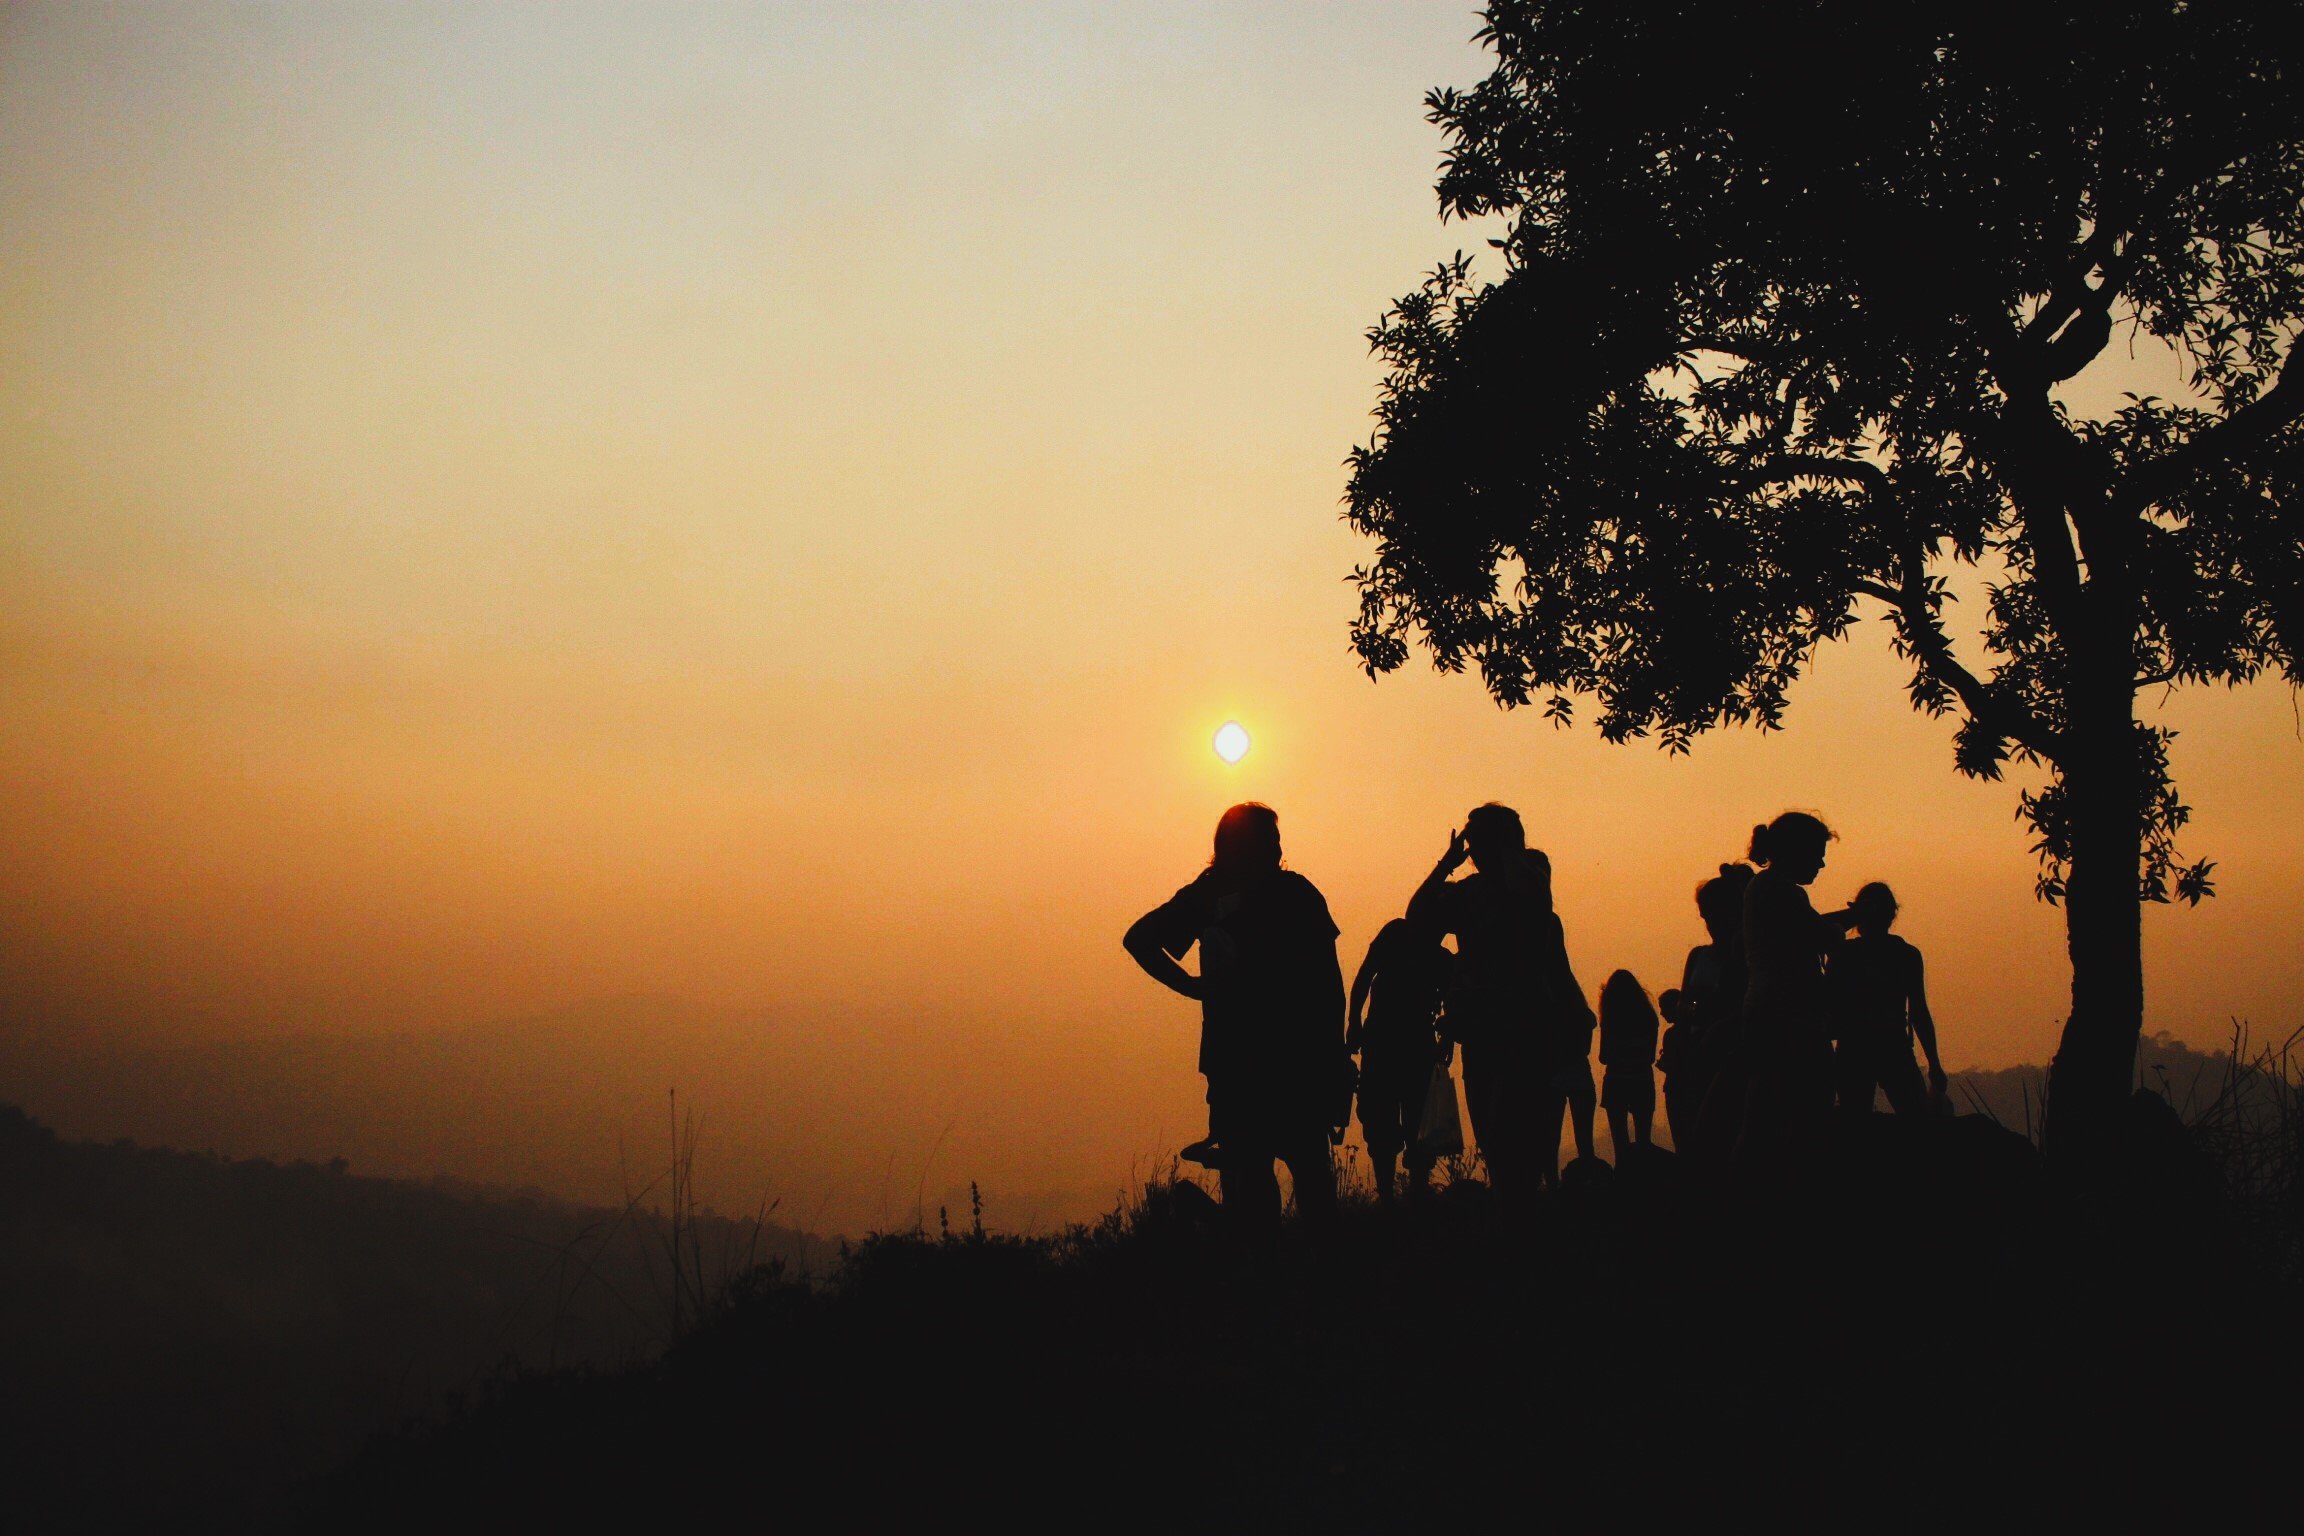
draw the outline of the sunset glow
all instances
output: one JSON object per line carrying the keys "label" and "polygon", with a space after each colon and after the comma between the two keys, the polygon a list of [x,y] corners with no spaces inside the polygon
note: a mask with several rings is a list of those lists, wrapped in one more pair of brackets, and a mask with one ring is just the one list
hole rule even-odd
{"label": "sunset glow", "polygon": [[[1718,731],[1682,757],[1493,706],[1475,674],[1362,675],[1346,643],[1365,546],[1338,519],[1346,451],[1367,439],[1378,377],[1363,332],[1421,270],[1487,234],[1436,221],[1426,89],[1473,84],[1489,66],[1460,8],[157,7],[18,6],[0,16],[0,1060],[25,1108],[63,1130],[622,1198],[618,1140],[658,1136],[668,1084],[709,1116],[701,1187],[733,1210],[771,1190],[824,1231],[856,1231],[978,1181],[1000,1222],[1094,1214],[1138,1165],[1205,1127],[1194,1010],[1136,972],[1119,935],[1203,867],[1224,806],[1260,799],[1335,916],[1346,975],[1479,803],[1510,802],[1548,855],[1577,973],[1671,986],[1700,930],[1690,892],[1778,810],[1813,807],[1839,832],[1817,902],[1892,883],[1955,1067],[2045,1061],[2067,1002],[2062,930],[2013,815],[2028,782],[1958,778],[1948,724],[1916,712],[1875,610],[1794,689],[1782,734]],[[2153,1028],[2209,1046],[2239,1017],[2284,1032],[2304,994],[2304,756],[2287,692],[2268,686],[2155,697],[2217,898],[2145,916]],[[2143,336],[2063,388],[2079,415],[2186,388]]]}

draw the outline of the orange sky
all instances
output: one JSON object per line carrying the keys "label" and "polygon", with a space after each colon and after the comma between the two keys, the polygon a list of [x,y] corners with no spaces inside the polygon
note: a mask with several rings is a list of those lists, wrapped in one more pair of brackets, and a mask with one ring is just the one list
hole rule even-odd
{"label": "orange sky", "polygon": [[[1467,13],[1407,5],[1280,8],[9,7],[0,30],[0,1027],[22,1039],[122,1044],[456,1030],[642,992],[747,1019],[691,1091],[730,1122],[777,1117],[778,1077],[741,1071],[746,1051],[807,1044],[850,1014],[882,1021],[807,1086],[839,1153],[803,1139],[773,1149],[795,1191],[921,1156],[940,1125],[1015,1187],[1102,1186],[1197,1128],[1191,1011],[1132,971],[1117,934],[1202,862],[1216,811],[1245,796],[1277,805],[1291,861],[1329,893],[1351,965],[1475,801],[1510,800],[1554,858],[1573,957],[1590,988],[1618,963],[1666,985],[1696,933],[1689,889],[1761,817],[1801,804],[1842,830],[1819,900],[1885,877],[1924,949],[1953,1065],[2042,1059],[2065,987],[2058,914],[2036,905],[2013,789],[1958,780],[1944,728],[1911,715],[1877,623],[1821,658],[1780,736],[1720,735],[1679,761],[1497,712],[1466,679],[1360,677],[1344,643],[1358,545],[1338,521],[1344,449],[1367,434],[1375,377],[1360,332],[1422,269],[1482,234],[1436,223],[1421,91],[1483,73]],[[2217,901],[2147,917],[2153,1027],[2209,1044],[2235,1015],[2285,1030],[2304,986],[2304,747],[2284,689],[2172,699],[2193,854],[2220,860]],[[2071,386],[2079,407],[2181,382],[2151,356],[2109,359]],[[496,1175],[488,1157],[378,1132],[368,1163]],[[1236,716],[1256,738],[1237,769],[1210,754],[1209,733]],[[589,1189],[599,1171],[542,1157],[521,1169]],[[87,1132],[147,1133],[81,1108]]]}

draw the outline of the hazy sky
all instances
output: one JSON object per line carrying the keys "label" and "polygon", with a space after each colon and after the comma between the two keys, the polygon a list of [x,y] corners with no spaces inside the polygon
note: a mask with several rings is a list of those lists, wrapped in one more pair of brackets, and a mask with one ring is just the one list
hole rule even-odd
{"label": "hazy sky", "polygon": [[[2037,905],[2013,788],[1957,779],[1945,727],[1912,716],[1877,622],[1821,658],[1782,735],[1709,737],[1681,761],[1499,713],[1467,679],[1361,677],[1345,645],[1358,543],[1339,522],[1343,452],[1367,434],[1376,375],[1361,334],[1390,298],[1479,232],[1439,224],[1421,91],[1485,72],[1456,6],[539,6],[11,6],[0,14],[0,997],[8,1031],[115,1042],[442,1031],[639,992],[737,1011],[800,1040],[869,1016],[875,1082],[974,1053],[1017,1064],[988,1119],[962,1085],[917,1084],[885,1114],[965,1119],[985,1158],[1034,1179],[1036,1146],[1104,1167],[1195,1131],[1194,1017],[1120,954],[1120,930],[1196,870],[1221,806],[1251,796],[1277,805],[1291,862],[1328,892],[1351,966],[1476,801],[1512,801],[1553,857],[1572,952],[1588,988],[1621,963],[1661,987],[1698,937],[1689,890],[1762,817],[1805,805],[1841,829],[1820,902],[1882,877],[1902,894],[1954,1066],[2045,1058],[2067,986],[2058,913]],[[2237,1014],[2285,1030],[2304,991],[2304,751],[2290,694],[2265,687],[2171,700],[2192,854],[2218,859],[2221,896],[2202,910],[2148,913],[2151,1025],[2206,1044]],[[2108,360],[2073,386],[2079,404],[2178,383],[2153,361]],[[878,1150],[916,1128],[855,1105],[843,1135]],[[1236,716],[1256,745],[1234,769],[1207,742]],[[773,1116],[774,1085],[753,1084],[722,1113]]]}

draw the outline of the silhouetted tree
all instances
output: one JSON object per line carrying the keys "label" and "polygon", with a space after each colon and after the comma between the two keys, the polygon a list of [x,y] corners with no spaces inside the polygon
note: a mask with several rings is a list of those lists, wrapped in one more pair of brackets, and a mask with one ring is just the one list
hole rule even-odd
{"label": "silhouetted tree", "polygon": [[[1919,708],[1957,716],[1956,766],[1991,779],[2012,759],[2046,769],[2045,788],[2021,799],[2042,863],[2038,893],[2065,906],[2073,971],[2072,1010],[2053,1069],[2054,1135],[2074,1140],[2128,1093],[2142,1012],[2141,901],[2207,895],[2211,865],[2180,863],[2172,841],[2187,815],[2168,775],[2168,732],[2138,719],[2138,690],[2277,672],[2304,680],[2304,546],[2297,517],[2304,391],[2291,347],[2304,305],[2298,6],[2187,2],[1888,7],[1830,3],[1604,5],[1502,0],[1484,15],[1494,71],[1470,91],[1435,90],[1426,105],[1448,140],[1438,191],[1444,215],[1504,217],[1502,281],[1478,283],[1461,253],[1390,310],[1370,336],[1388,367],[1374,440],[1351,457],[1349,521],[1378,541],[1353,638],[1371,675],[1401,666],[1418,639],[1444,671],[1476,665],[1495,699],[1570,720],[1573,695],[1593,696],[1606,739],[1657,735],[1670,751],[1723,721],[1777,726],[1789,686],[1820,642],[1844,635],[1862,598],[1884,605]],[[2104,422],[2068,412],[2056,389],[2133,328],[2182,350],[2195,401],[2136,398]],[[1985,599],[1965,638],[1950,623],[1952,568],[1970,566]]]}

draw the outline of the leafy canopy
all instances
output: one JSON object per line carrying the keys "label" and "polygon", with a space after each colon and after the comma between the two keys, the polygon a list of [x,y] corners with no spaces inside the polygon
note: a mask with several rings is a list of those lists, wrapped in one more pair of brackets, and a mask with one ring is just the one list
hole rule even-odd
{"label": "leafy canopy", "polygon": [[[1885,604],[1920,709],[1959,715],[1957,767],[1991,778],[2013,757],[2054,769],[2048,789],[2026,799],[2053,900],[2068,856],[2070,770],[2100,751],[2086,704],[2116,686],[2143,819],[2145,895],[2165,898],[2183,808],[2167,778],[2166,733],[2135,723],[2131,696],[2145,685],[2302,672],[2304,545],[2296,515],[2299,382],[2286,360],[2304,308],[2304,99],[2288,5],[2138,3],[1912,7],[1822,3],[1600,5],[1503,0],[1485,13],[1495,70],[1475,88],[1426,98],[1448,144],[1438,188],[1444,216],[1505,218],[1502,280],[1481,283],[1461,253],[1385,314],[1370,340],[1388,367],[1373,441],[1351,454],[1348,518],[1378,546],[1362,570],[1355,647],[1371,674],[1401,667],[1418,639],[1444,671],[1476,666],[1493,697],[1565,720],[1588,694],[1609,740],[1656,734],[1670,751],[1722,722],[1778,726],[1789,687],[1818,644],[1846,633],[1861,597]],[[2051,393],[2132,327],[2183,350],[2198,397],[2188,404],[2135,398],[2109,422],[2075,419]],[[1988,593],[1974,670],[1945,626],[1949,562],[1974,564]],[[2174,871],[2192,900],[2207,891],[2207,865]]]}

